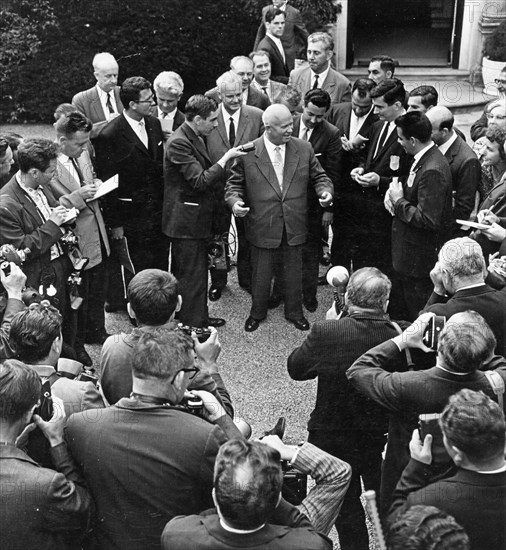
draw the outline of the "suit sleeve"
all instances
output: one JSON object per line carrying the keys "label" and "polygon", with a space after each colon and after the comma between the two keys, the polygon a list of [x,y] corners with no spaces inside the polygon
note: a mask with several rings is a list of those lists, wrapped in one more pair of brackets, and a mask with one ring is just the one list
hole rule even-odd
{"label": "suit sleeve", "polygon": [[91,497],[65,443],[50,448],[51,458],[57,471],[47,491],[47,505],[43,507],[42,511],[45,521],[45,528],[51,531],[69,530],[85,532],[88,526],[93,508]]}
{"label": "suit sleeve", "polygon": [[246,197],[244,163],[242,157],[237,157],[231,168],[229,176],[226,183],[225,194],[225,200],[231,210],[236,201],[245,201]]}
{"label": "suit sleeve", "polygon": [[395,215],[406,224],[420,229],[432,231],[437,231],[441,228],[445,200],[446,186],[450,183],[441,178],[441,172],[434,168],[424,170],[419,183],[417,196],[418,204],[414,205],[404,198],[399,199],[394,205]]}
{"label": "suit sleeve", "polygon": [[483,112],[479,119],[474,122],[471,127],[470,131],[471,139],[476,142],[480,137],[484,136],[487,130],[488,122],[486,114],[487,114],[487,106]]}
{"label": "suit sleeve", "polygon": [[182,175],[184,179],[194,190],[203,192],[209,190],[210,186],[216,181],[224,177],[225,171],[218,163],[214,164],[208,169],[204,169],[201,164],[195,156],[191,143],[187,140],[183,139],[174,139],[168,143],[168,146],[166,151],[167,159],[171,164],[175,165]]}
{"label": "suit sleeve", "polygon": [[468,220],[474,208],[478,183],[481,177],[481,167],[478,158],[469,158],[463,164],[457,175],[458,186],[454,193],[454,200],[453,215],[454,219],[461,219]]}
{"label": "suit sleeve", "polygon": [[288,359],[288,372],[291,378],[299,381],[313,379],[318,376],[318,369],[317,369],[320,345],[320,340],[317,325],[313,325],[309,335],[299,347],[292,351]]}
{"label": "suit sleeve", "polygon": [[343,94],[342,95],[340,99],[340,102],[351,102],[351,91],[352,89],[351,82],[348,81]]}
{"label": "suit sleeve", "polygon": [[4,243],[11,243],[19,249],[29,248],[32,254],[31,258],[39,256],[50,250],[51,246],[57,242],[62,237],[63,233],[61,229],[52,221],[47,221],[40,225],[32,233],[25,233],[25,229],[22,224],[19,210],[22,206],[15,201],[5,196],[1,199],[0,212],[0,241]]}
{"label": "suit sleeve", "polygon": [[448,303],[447,302],[449,298],[444,296],[442,296],[433,291],[427,302],[423,311],[423,312],[432,311],[433,307],[431,306]]}
{"label": "suit sleeve", "polygon": [[327,174],[326,174],[318,160],[313,151],[311,149],[310,158],[310,183],[317,193],[318,197],[321,197],[323,193],[327,191],[333,195],[334,193],[334,188],[331,180]]}
{"label": "suit sleeve", "polygon": [[83,386],[82,387],[83,391],[82,408],[81,410],[104,408],[105,406],[104,402],[98,390],[92,382],[82,382]]}
{"label": "suit sleeve", "polygon": [[74,207],[81,211],[88,206],[87,205],[81,194],[80,189],[78,189],[70,193],[68,191],[56,176],[51,179],[50,186],[52,191],[56,198],[63,207],[70,208]]}
{"label": "suit sleeve", "polygon": [[330,139],[325,154],[325,171],[332,181],[334,188],[334,194],[338,196],[341,184],[340,180],[342,172],[342,158],[343,154],[342,145],[339,133],[335,131]]}
{"label": "suit sleeve", "polygon": [[390,373],[383,368],[393,360],[398,359],[401,353],[396,345],[391,339],[371,349],[356,360],[354,364],[347,370],[346,375],[351,385],[360,392],[391,412],[398,413],[402,413],[404,409],[404,403],[402,397],[402,384],[401,373],[397,372]]}
{"label": "suit sleeve", "polygon": [[14,356],[14,352],[9,343],[10,328],[11,322],[14,316],[25,309],[24,303],[20,300],[13,298],[8,298],[6,306],[0,328],[0,361]]}

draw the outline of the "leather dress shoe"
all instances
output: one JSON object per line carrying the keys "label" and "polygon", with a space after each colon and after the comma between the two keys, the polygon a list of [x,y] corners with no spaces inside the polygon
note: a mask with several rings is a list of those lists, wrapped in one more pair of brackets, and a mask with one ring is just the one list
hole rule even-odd
{"label": "leather dress shoe", "polygon": [[212,301],[216,301],[220,299],[222,294],[222,289],[214,286],[211,286],[211,287],[208,294],[209,296],[209,300]]}
{"label": "leather dress shoe", "polygon": [[91,358],[86,351],[84,347],[76,349],[75,350],[76,358],[78,362],[82,363],[84,366],[88,367],[92,366],[93,363]]}
{"label": "leather dress shoe", "polygon": [[225,325],[226,322],[225,319],[219,318],[209,317],[206,322],[207,326],[211,326],[216,328]]}
{"label": "leather dress shoe", "polygon": [[309,330],[310,326],[308,320],[303,317],[304,318],[298,319],[286,319],[295,326],[298,330],[305,331]]}
{"label": "leather dress shoe", "polygon": [[264,432],[263,437],[271,435],[278,436],[281,440],[283,439],[286,427],[286,421],[285,417],[279,417],[278,421],[276,423],[273,428],[269,430]]}
{"label": "leather dress shoe", "polygon": [[247,332],[252,332],[258,329],[260,322],[259,320],[255,319],[250,316],[246,321],[245,324],[244,330]]}
{"label": "leather dress shoe", "polygon": [[274,294],[274,293],[270,295],[268,302],[268,309],[274,309],[278,307],[282,302],[283,300],[283,296],[279,294]]}
{"label": "leather dress shoe", "polygon": [[328,282],[326,276],[327,275],[323,275],[318,277],[318,286],[323,286],[328,284]]}
{"label": "leather dress shoe", "polygon": [[317,310],[318,306],[318,302],[316,298],[312,298],[308,299],[304,299],[303,302],[305,308],[310,312],[314,312]]}

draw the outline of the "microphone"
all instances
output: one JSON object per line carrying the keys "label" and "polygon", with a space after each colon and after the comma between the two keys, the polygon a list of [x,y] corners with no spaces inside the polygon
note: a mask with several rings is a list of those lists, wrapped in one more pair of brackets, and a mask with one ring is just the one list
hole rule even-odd
{"label": "microphone", "polygon": [[336,304],[336,311],[343,311],[344,307],[344,296],[349,279],[349,272],[344,266],[333,266],[327,273],[326,278],[329,285],[333,287],[334,300]]}

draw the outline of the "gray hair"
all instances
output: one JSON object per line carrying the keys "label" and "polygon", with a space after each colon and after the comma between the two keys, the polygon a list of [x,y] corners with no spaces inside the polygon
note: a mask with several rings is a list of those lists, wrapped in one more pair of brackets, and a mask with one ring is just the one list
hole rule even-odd
{"label": "gray hair", "polygon": [[181,96],[184,90],[184,85],[183,81],[181,77],[178,73],[171,71],[162,71],[155,79],[153,85],[155,90],[160,90],[177,95]]}
{"label": "gray hair", "polygon": [[475,240],[466,237],[452,239],[446,242],[443,246],[439,254],[439,261],[441,268],[445,270],[452,279],[456,277],[471,277],[483,274],[485,267],[485,261],[481,247]]}
{"label": "gray hair", "polygon": [[240,77],[234,72],[231,70],[220,75],[216,81],[217,87],[220,88],[225,84],[233,84],[239,86],[238,90],[242,92],[242,81]]}
{"label": "gray hair", "polygon": [[383,310],[389,298],[392,285],[390,279],[378,269],[373,267],[365,267],[354,272],[350,278],[347,288],[347,297],[349,305],[367,309]]}

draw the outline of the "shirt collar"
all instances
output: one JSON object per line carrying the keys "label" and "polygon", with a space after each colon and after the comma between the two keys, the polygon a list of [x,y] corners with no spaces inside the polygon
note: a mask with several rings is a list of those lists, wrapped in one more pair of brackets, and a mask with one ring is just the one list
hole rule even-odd
{"label": "shirt collar", "polygon": [[49,365],[36,365],[30,364],[29,366],[34,369],[41,378],[49,378],[52,374],[56,373],[56,371],[54,367]]}
{"label": "shirt collar", "polygon": [[241,109],[239,109],[232,114],[230,114],[226,109],[222,102],[221,106],[222,110],[222,114],[225,124],[229,123],[230,118],[233,118],[235,124],[237,128],[237,126],[240,118]]}
{"label": "shirt collar", "polygon": [[[164,118],[169,120],[174,119],[177,111],[177,108],[170,113],[166,114],[166,115]],[[157,118],[161,118],[163,113],[159,107],[157,105]]]}
{"label": "shirt collar", "polygon": [[20,187],[28,194],[41,193],[43,192],[43,187],[39,185],[38,187],[34,189],[25,185],[21,180],[19,176],[20,172],[19,171],[16,175],[16,180]]}
{"label": "shirt collar", "polygon": [[414,161],[413,166],[417,165],[419,161],[426,152],[434,146],[434,144],[431,140],[430,144],[414,155]]}
{"label": "shirt collar", "polygon": [[480,282],[482,283],[479,283],[468,285],[458,288],[458,289],[456,292],[468,289],[475,288],[483,286],[487,286],[485,282]]}
{"label": "shirt collar", "polygon": [[467,376],[472,373],[462,373],[453,371],[446,368],[441,365],[437,359],[436,364],[436,368],[440,368],[439,369],[456,376]]}
{"label": "shirt collar", "polygon": [[454,130],[452,130],[452,135],[448,141],[442,144],[438,147],[440,151],[442,154],[446,154],[446,153],[451,146],[457,139],[458,136]]}
{"label": "shirt collar", "polygon": [[265,523],[263,524],[259,527],[255,529],[251,530],[242,530],[233,528],[225,523],[220,517],[219,521],[221,526],[225,531],[238,534],[247,534],[254,533],[262,529],[265,525]]}
{"label": "shirt collar", "polygon": [[[323,83],[326,79],[330,69],[330,62],[328,62],[328,66],[326,70],[319,74],[318,75],[318,86],[320,89]],[[313,82],[316,75],[312,69],[311,70],[311,88]]]}
{"label": "shirt collar", "polygon": [[351,116],[354,117],[355,117],[356,120],[361,121],[368,117],[370,115],[374,108],[374,105],[372,105],[369,111],[365,114],[360,117],[357,116],[353,110],[352,108],[351,112]]}
{"label": "shirt collar", "polygon": [[264,142],[269,156],[273,156],[275,153],[275,148],[279,146],[281,153],[285,154],[284,153],[286,148],[286,144],[276,145],[269,141],[266,135],[264,133]]}

